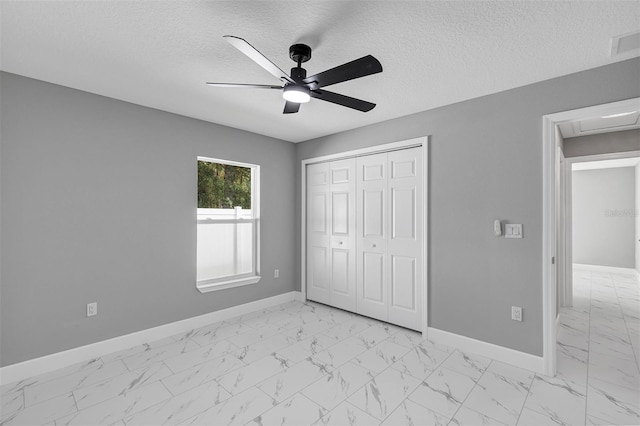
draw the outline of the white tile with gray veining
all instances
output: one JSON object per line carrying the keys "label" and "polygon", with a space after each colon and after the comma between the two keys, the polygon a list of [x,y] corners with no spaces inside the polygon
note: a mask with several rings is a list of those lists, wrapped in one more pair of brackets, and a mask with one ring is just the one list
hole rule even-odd
{"label": "white tile with gray veining", "polygon": [[504,424],[479,412],[471,409],[463,405],[456,413],[454,417],[449,424],[452,426],[460,426],[499,425]]}
{"label": "white tile with gray veining", "polygon": [[180,423],[184,425],[243,425],[259,416],[275,406],[277,402],[255,387],[251,387],[243,392],[233,396],[226,400],[216,404],[204,411]]}
{"label": "white tile with gray veining", "polygon": [[586,408],[586,390],[583,386],[558,378],[554,378],[536,375],[532,384],[524,407],[545,415],[549,417],[559,424],[573,425],[576,424],[585,424],[586,420],[585,416]]}
{"label": "white tile with gray veining", "polygon": [[326,409],[331,410],[358,390],[365,384],[374,379],[375,373],[355,364],[349,362],[337,369],[329,372],[318,380],[302,390],[303,394]]}
{"label": "white tile with gray veining", "polygon": [[311,424],[327,413],[327,411],[301,394],[297,393],[254,419],[254,420],[247,425],[266,426],[272,425],[291,426],[299,426]]}
{"label": "white tile with gray veining", "polygon": [[393,368],[422,380],[428,376],[442,363],[452,354],[432,345],[427,341],[424,341],[414,347],[400,359],[391,366]]}
{"label": "white tile with gray veining", "polygon": [[133,371],[118,375],[102,382],[76,389],[72,392],[79,410],[80,410],[118,396],[125,395],[134,390],[172,375],[172,371],[162,362],[157,362],[145,366]]}
{"label": "white tile with gray veining", "polygon": [[285,358],[290,359],[293,363],[297,363],[309,357],[313,356],[335,344],[335,340],[323,334],[317,334],[317,335],[277,350],[275,351]]}
{"label": "white tile with gray veining", "polygon": [[370,327],[372,323],[367,318],[361,317],[356,317],[335,326],[322,332],[321,334],[330,338],[337,342],[341,341],[347,338],[355,335]]}
{"label": "white tile with gray veining", "polygon": [[475,380],[478,380],[482,375],[491,362],[491,359],[474,354],[470,354],[457,350],[456,350],[443,362],[442,367],[464,374],[471,377]]}
{"label": "white tile with gray veining", "polygon": [[532,372],[500,362],[493,361],[485,373],[479,380],[464,402],[464,406],[502,423],[511,425],[516,424],[518,417],[527,398],[534,375]]}
{"label": "white tile with gray veining", "polygon": [[233,354],[227,354],[204,363],[199,364],[163,379],[162,382],[173,395],[178,395],[202,384],[220,377],[232,371],[247,366]]}
{"label": "white tile with gray veining", "polygon": [[237,350],[233,351],[233,354],[239,359],[248,364],[272,353],[277,352],[281,349],[289,347],[296,342],[293,338],[280,334],[276,334],[252,344],[247,345]]}
{"label": "white tile with gray veining", "polygon": [[327,321],[323,319],[317,319],[317,320],[308,322],[304,324],[300,324],[294,327],[284,331],[281,333],[294,339],[299,342],[307,339],[316,335],[321,332],[325,331],[333,327],[338,324],[331,321]]}
{"label": "white tile with gray veining", "polygon": [[292,366],[286,370],[275,375],[262,382],[257,387],[275,400],[281,402],[318,380],[331,371],[331,367],[313,358],[309,358],[301,362]]}
{"label": "white tile with gray veining", "polygon": [[284,358],[276,354],[271,354],[252,363],[243,367],[234,370],[222,376],[217,380],[227,391],[234,395],[254,386],[271,377],[287,369],[291,366],[291,362]]}
{"label": "white tile with gray veining", "polygon": [[380,424],[379,420],[353,405],[348,402],[343,402],[330,412],[314,423],[313,426],[334,426],[338,425],[343,426],[370,426]]}
{"label": "white tile with gray veining", "polygon": [[374,372],[379,373],[381,372],[391,365],[395,363],[411,349],[393,342],[386,340],[354,358],[352,362]]}
{"label": "white tile with gray veining", "polygon": [[8,392],[4,394],[0,395],[0,423],[3,423],[9,419],[14,417],[18,412],[24,408],[24,395],[22,390],[18,390],[13,392]]}
{"label": "white tile with gray veining", "polygon": [[318,353],[312,357],[317,360],[334,368],[336,368],[349,361],[358,355],[364,353],[369,349],[362,340],[355,336],[346,339]]}
{"label": "white tile with gray veining", "polygon": [[377,376],[348,398],[347,401],[364,411],[371,416],[376,418],[382,420],[394,411],[400,404],[404,400],[416,389],[421,382],[417,379],[393,369],[389,368]]}
{"label": "white tile with gray veining", "polygon": [[129,425],[155,425],[180,424],[188,419],[205,411],[227,399],[231,396],[228,392],[223,389],[216,381],[210,381],[178,396],[146,408],[124,419],[125,423]]}
{"label": "white tile with gray veining", "polygon": [[133,355],[122,358],[122,360],[129,370],[134,370],[154,362],[160,361],[181,355],[193,350],[200,348],[200,344],[194,343],[190,338],[188,340],[174,343],[155,348]]}
{"label": "white tile with gray veining", "polygon": [[590,378],[587,393],[587,404],[586,408],[587,416],[591,416],[602,420],[611,424],[622,424],[627,425],[640,424],[640,389],[636,388],[628,388],[619,385]]}
{"label": "white tile with gray veining", "polygon": [[79,371],[75,373],[49,380],[43,383],[36,384],[24,388],[25,406],[31,406],[43,401],[52,397],[69,393],[79,389],[117,376],[128,371],[124,364],[119,360],[114,362],[100,365],[93,369],[87,369]]}
{"label": "white tile with gray veining", "polygon": [[56,420],[56,425],[80,425],[97,424],[101,425],[113,423],[123,419],[131,414],[136,413],[163,401],[168,401],[172,396],[164,386],[159,382],[155,382],[127,393],[105,401]]}
{"label": "white tile with gray veining", "polygon": [[386,426],[411,425],[422,425],[445,426],[449,423],[449,418],[416,403],[407,398],[380,424]]}
{"label": "white tile with gray veining", "polygon": [[52,398],[30,407],[25,407],[7,416],[3,421],[2,425],[37,425],[50,424],[60,418],[73,413],[77,413],[77,409],[73,395],[71,393]]}
{"label": "white tile with gray veining", "polygon": [[439,366],[425,381],[423,381],[409,397],[409,399],[434,411],[450,419],[456,412],[463,403],[475,385],[475,380],[471,377]]}
{"label": "white tile with gray veining", "polygon": [[164,359],[164,363],[175,373],[177,373],[190,368],[196,365],[212,360],[228,353],[237,351],[240,348],[225,340],[221,340],[214,343],[186,352]]}

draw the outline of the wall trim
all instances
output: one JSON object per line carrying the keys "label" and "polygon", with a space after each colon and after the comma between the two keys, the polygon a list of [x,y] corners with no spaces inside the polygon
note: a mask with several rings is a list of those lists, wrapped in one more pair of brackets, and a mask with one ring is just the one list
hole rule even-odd
{"label": "wall trim", "polygon": [[460,350],[477,354],[502,362],[532,371],[536,373],[545,374],[545,367],[544,358],[539,356],[534,355],[464,336],[438,329],[430,327],[428,329],[428,337],[431,341],[460,349]]}
{"label": "wall trim", "polygon": [[595,271],[614,273],[626,273],[631,274],[639,278],[640,276],[635,268],[630,268],[616,267],[597,265],[584,264],[580,264],[574,263],[573,268],[588,269]]}
{"label": "wall trim", "polygon": [[0,384],[7,384],[88,360],[131,347],[185,332],[214,323],[295,300],[302,301],[301,293],[297,290],[223,309],[198,316],[174,322],[132,333],[64,351],[14,364],[0,368]]}

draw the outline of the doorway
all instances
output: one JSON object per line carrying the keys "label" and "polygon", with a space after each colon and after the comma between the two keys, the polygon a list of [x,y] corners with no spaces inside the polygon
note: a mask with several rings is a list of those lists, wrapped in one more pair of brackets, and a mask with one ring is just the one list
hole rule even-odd
{"label": "doorway", "polygon": [[[572,302],[573,259],[572,244],[566,237],[571,234],[571,221],[567,220],[567,216],[571,210],[567,196],[570,186],[567,181],[570,180],[570,164],[564,156],[564,141],[563,130],[572,130],[580,136],[607,133],[617,130],[627,130],[640,128],[640,97],[622,101],[548,115],[543,117],[543,264],[543,354],[545,375],[556,376],[556,361],[558,316],[560,303],[565,304]],[[640,145],[619,149],[617,153],[612,153],[611,147],[601,143],[591,154],[601,156],[597,159],[618,159],[622,157],[640,156]]]}

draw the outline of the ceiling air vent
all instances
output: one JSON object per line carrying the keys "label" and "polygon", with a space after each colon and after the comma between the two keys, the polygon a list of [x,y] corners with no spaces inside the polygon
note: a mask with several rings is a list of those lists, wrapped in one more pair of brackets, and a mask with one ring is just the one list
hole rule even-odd
{"label": "ceiling air vent", "polygon": [[617,36],[612,38],[612,45],[611,56],[615,56],[629,52],[634,51],[640,51],[640,32],[635,32]]}

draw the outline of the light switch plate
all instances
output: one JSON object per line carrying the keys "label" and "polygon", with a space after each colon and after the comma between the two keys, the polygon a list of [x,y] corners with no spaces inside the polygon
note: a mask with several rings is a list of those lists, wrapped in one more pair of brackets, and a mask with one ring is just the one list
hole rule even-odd
{"label": "light switch plate", "polygon": [[505,238],[519,238],[519,239],[523,238],[523,235],[522,224],[505,224]]}

